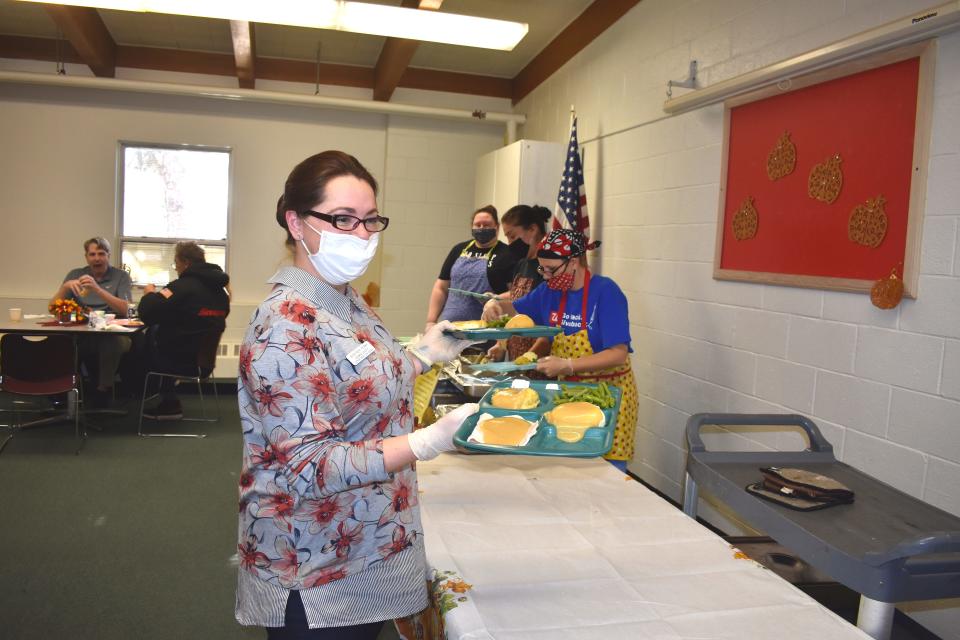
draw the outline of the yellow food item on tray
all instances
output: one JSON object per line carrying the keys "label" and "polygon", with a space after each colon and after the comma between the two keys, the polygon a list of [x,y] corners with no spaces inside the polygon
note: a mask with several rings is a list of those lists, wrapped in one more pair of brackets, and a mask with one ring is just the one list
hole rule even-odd
{"label": "yellow food item on tray", "polygon": [[537,392],[530,388],[508,388],[496,390],[492,395],[490,402],[494,407],[512,409],[530,409],[539,406],[539,396]]}
{"label": "yellow food item on tray", "polygon": [[556,438],[564,442],[575,443],[582,439],[587,429],[604,425],[605,417],[600,407],[588,402],[571,402],[556,406],[554,409],[544,414],[547,421],[556,427]]}
{"label": "yellow food item on tray", "polygon": [[505,324],[505,328],[509,329],[522,328],[531,328],[535,326],[534,320],[525,314],[518,314],[513,317]]}
{"label": "yellow food item on tray", "polygon": [[521,365],[534,363],[538,360],[538,356],[535,352],[529,351],[518,357],[514,360],[514,364]]}
{"label": "yellow food item on tray", "polygon": [[481,433],[484,444],[511,446],[517,446],[522,443],[530,429],[531,423],[521,418],[514,416],[504,416],[491,418],[477,424],[477,428]]}
{"label": "yellow food item on tray", "polygon": [[455,321],[452,323],[458,330],[465,330],[482,329],[487,328],[487,323],[483,320],[464,320],[462,321]]}

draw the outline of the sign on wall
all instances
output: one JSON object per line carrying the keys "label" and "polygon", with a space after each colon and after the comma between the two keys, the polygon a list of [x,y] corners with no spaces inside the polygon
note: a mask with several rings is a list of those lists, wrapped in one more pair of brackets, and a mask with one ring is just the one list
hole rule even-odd
{"label": "sign on wall", "polygon": [[928,42],[827,69],[727,101],[725,112],[724,152],[714,278],[868,292],[875,281],[894,271],[905,280],[906,296],[916,295],[929,137],[934,49]]}

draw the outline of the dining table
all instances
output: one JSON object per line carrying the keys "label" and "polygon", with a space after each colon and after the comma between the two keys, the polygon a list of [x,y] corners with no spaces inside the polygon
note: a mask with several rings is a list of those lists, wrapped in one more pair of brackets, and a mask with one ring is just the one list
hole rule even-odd
{"label": "dining table", "polygon": [[[420,636],[458,640],[603,640],[618,638],[672,640],[765,638],[819,640],[824,638],[866,640],[869,636],[681,511],[678,507],[600,458],[555,458],[515,455],[467,455],[453,453],[417,465],[431,607],[418,623]],[[410,629],[399,628],[404,638],[414,636]]]}
{"label": "dining table", "polygon": [[[51,314],[25,314],[19,320],[7,319],[0,320],[0,334],[16,334],[37,336],[50,335],[68,335],[74,340],[74,352],[77,353],[77,343],[82,336],[131,335],[144,331],[144,324],[137,320],[115,319],[108,322],[105,328],[93,328],[88,321],[60,323]],[[97,426],[83,420],[83,416],[98,414],[125,415],[125,409],[76,409],[67,405],[64,411],[52,411],[53,415],[46,416],[20,424],[18,428],[27,428],[57,422],[67,418],[72,419],[74,410],[81,410],[81,422],[97,431]],[[79,377],[79,361],[75,364]]]}

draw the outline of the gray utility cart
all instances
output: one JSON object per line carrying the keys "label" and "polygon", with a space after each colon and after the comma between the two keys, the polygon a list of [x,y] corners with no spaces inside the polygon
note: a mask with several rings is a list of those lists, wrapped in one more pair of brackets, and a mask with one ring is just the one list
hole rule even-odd
{"label": "gray utility cart", "polygon": [[[861,594],[858,626],[874,638],[886,640],[890,634],[895,602],[960,597],[960,518],[891,487],[835,459],[832,447],[812,421],[801,415],[756,414],[702,414],[690,416],[686,428],[688,451],[683,507],[686,514],[696,518],[698,488],[714,496],[755,528],[766,533],[820,571]],[[799,468],[830,476],[855,492],[855,502],[814,511],[798,511],[755,497],[744,489],[761,478],[759,468],[770,466]],[[734,432],[740,427],[774,426],[802,428],[810,445],[804,451],[707,451],[700,431],[712,424]]]}

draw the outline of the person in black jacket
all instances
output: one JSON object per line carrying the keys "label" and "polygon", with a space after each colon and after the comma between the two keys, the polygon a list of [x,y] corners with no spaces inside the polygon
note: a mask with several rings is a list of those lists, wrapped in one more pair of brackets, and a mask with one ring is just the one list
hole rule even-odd
{"label": "person in black jacket", "polygon": [[[152,284],[145,287],[139,306],[140,319],[149,326],[147,351],[149,370],[167,373],[197,375],[198,355],[204,339],[213,334],[218,337],[225,327],[225,320],[229,312],[228,276],[218,265],[206,262],[204,250],[194,242],[178,242],[175,249],[174,265],[179,277],[158,292]],[[162,377],[159,404],[144,410],[144,417],[158,419],[174,420],[183,418],[182,409],[172,379]],[[201,375],[208,375],[210,371],[201,371]]]}

